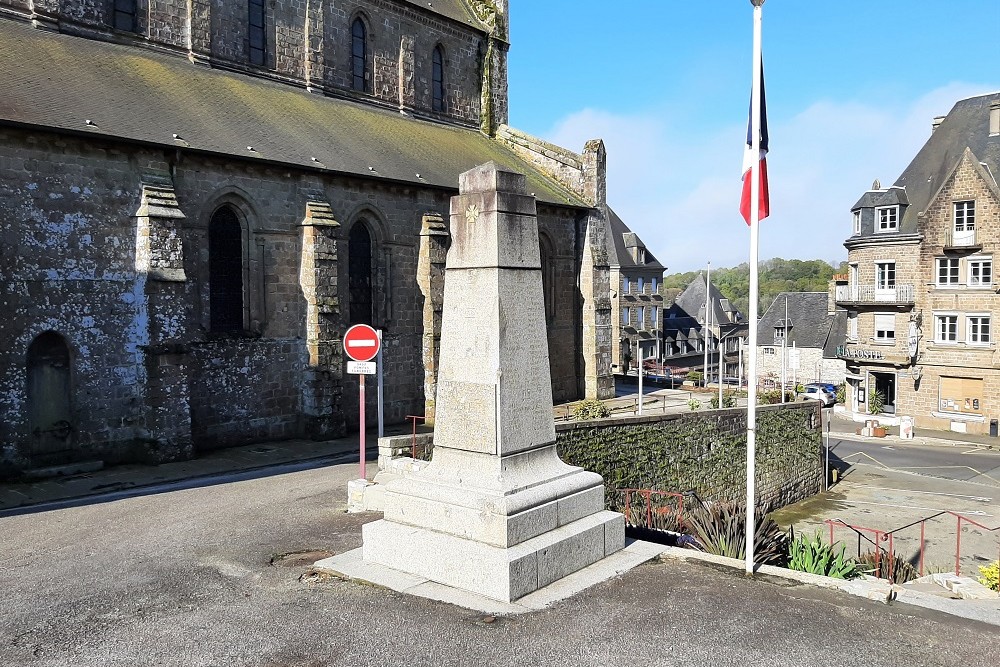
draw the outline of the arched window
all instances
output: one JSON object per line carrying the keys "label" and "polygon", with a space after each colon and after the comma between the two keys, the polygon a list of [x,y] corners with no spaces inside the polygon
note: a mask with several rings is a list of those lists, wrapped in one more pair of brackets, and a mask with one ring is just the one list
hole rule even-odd
{"label": "arched window", "polygon": [[244,309],[242,231],[240,223],[234,210],[228,206],[224,206],[215,212],[209,226],[209,273],[210,295],[210,329],[214,332],[229,332],[242,330]]}
{"label": "arched window", "polygon": [[546,323],[550,324],[554,321],[556,309],[555,286],[555,266],[553,246],[550,240],[545,234],[539,234],[539,244],[544,310]]}
{"label": "arched window", "polygon": [[432,105],[433,111],[442,112],[446,111],[445,104],[444,65],[444,55],[442,46],[438,45],[433,51],[432,82],[432,94],[433,98]]}
{"label": "arched window", "polygon": [[361,18],[356,18],[352,25],[352,89],[364,92],[367,90],[366,77],[367,51],[367,38],[365,25]]}
{"label": "arched window", "polygon": [[248,0],[249,17],[248,24],[249,58],[250,63],[254,65],[266,65],[266,33],[265,24],[266,12],[264,0]]}
{"label": "arched window", "polygon": [[112,18],[111,24],[114,29],[129,32],[137,32],[136,18],[137,16],[137,0],[114,0]]}
{"label": "arched window", "polygon": [[349,259],[348,264],[349,278],[348,282],[349,290],[349,310],[350,324],[373,324],[373,288],[372,271],[373,245],[371,236],[364,222],[359,220],[351,229],[348,240],[349,248]]}

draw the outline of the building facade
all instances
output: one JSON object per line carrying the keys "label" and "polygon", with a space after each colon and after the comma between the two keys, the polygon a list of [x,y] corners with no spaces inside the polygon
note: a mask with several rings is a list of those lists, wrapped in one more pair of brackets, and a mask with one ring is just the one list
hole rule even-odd
{"label": "building facade", "polygon": [[829,292],[786,292],[778,295],[758,322],[757,349],[758,387],[780,387],[783,375],[787,387],[813,382],[821,382],[839,385],[845,382],[846,365],[840,354],[845,342],[848,312],[835,306],[836,287],[841,281],[833,280]]}
{"label": "building facade", "polygon": [[741,363],[748,327],[745,317],[715,286],[708,283],[707,275],[699,273],[687,287],[677,295],[665,312],[663,346],[663,362],[675,375],[683,377],[690,371],[703,372],[707,363],[708,380],[715,381],[721,377],[741,381]]}
{"label": "building facade", "polygon": [[341,337],[351,324],[368,323],[383,331],[386,421],[418,413],[433,419],[450,197],[457,193],[458,174],[488,161],[525,174],[537,206],[554,399],[613,396],[609,248],[605,213],[605,153],[601,141],[588,142],[581,154],[549,145],[507,126],[507,1],[503,0],[371,0],[288,3],[123,0],[112,2],[0,0],[0,42],[3,88],[0,119],[0,474],[76,461],[164,461],[219,447],[271,439],[337,437],[358,423],[356,379],[345,374]]}
{"label": "building facade", "polygon": [[613,367],[618,372],[627,374],[633,370],[637,371],[640,360],[658,359],[662,330],[663,314],[662,279],[665,268],[647,249],[637,234],[633,233],[609,206],[606,210],[611,235],[610,272],[613,336]]}
{"label": "building facade", "polygon": [[1000,314],[993,260],[1000,245],[1000,93],[960,100],[946,117],[935,119],[930,138],[896,182],[885,190],[876,182],[853,208],[854,232],[845,244],[849,251],[850,277],[838,295],[838,303],[849,311],[848,340],[839,354],[848,364],[848,409],[858,420],[874,414],[891,423],[906,415],[918,426],[964,432],[987,433],[1000,415],[1000,359],[992,323]]}

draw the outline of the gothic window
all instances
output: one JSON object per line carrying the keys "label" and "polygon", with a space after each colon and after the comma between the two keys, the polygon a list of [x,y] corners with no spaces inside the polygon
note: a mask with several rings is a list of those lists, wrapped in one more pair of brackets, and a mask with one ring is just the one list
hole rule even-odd
{"label": "gothic window", "polygon": [[249,60],[252,65],[266,65],[266,38],[265,25],[266,11],[263,0],[248,0],[249,15],[248,24],[249,46]]}
{"label": "gothic window", "polygon": [[433,51],[432,85],[433,103],[433,111],[442,112],[446,111],[445,104],[444,65],[444,56],[442,47],[438,44]]}
{"label": "gothic window", "polygon": [[129,32],[137,32],[136,18],[137,16],[137,0],[113,0],[112,20],[111,24],[114,29]]}
{"label": "gothic window", "polygon": [[228,206],[223,206],[213,215],[209,227],[209,275],[210,297],[210,330],[214,332],[230,332],[242,330],[244,307],[242,235],[242,228],[234,210]]}
{"label": "gothic window", "polygon": [[352,25],[352,89],[363,92],[367,91],[366,75],[367,53],[367,31],[364,23],[361,18],[356,18]]}
{"label": "gothic window", "polygon": [[373,324],[373,285],[372,272],[373,244],[371,236],[364,222],[359,220],[351,229],[348,240],[349,250],[348,266],[349,276],[348,282],[349,290],[349,310],[350,324]]}

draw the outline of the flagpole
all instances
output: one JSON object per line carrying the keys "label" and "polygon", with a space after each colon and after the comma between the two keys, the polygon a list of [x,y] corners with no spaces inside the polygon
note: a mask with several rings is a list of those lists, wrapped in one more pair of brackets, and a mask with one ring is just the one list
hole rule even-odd
{"label": "flagpole", "polygon": [[762,6],[765,0],[750,0],[753,5],[753,59],[751,105],[751,153],[753,159],[749,176],[751,180],[750,221],[750,251],[749,308],[750,312],[749,339],[750,357],[749,366],[747,420],[746,541],[745,575],[752,576],[754,565],[755,505],[755,472],[757,377],[758,268],[759,244],[759,207],[760,199],[759,176],[760,163],[758,158],[760,147],[761,112],[759,99],[762,63],[761,29],[762,21]]}
{"label": "flagpole", "polygon": [[709,361],[708,340],[709,293],[711,264],[709,260],[707,264],[706,283],[706,293],[705,310],[703,320],[703,342],[704,348],[703,371],[703,385],[707,390],[708,386],[708,365]]}

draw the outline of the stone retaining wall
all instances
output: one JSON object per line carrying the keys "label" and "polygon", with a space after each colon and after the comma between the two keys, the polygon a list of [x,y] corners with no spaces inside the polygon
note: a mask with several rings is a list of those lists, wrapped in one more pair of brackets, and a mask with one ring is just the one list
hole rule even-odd
{"label": "stone retaining wall", "polygon": [[[600,473],[605,479],[607,508],[620,511],[625,499],[618,489],[639,488],[673,492],[693,491],[703,500],[744,500],[746,495],[746,411],[741,408],[651,416],[618,418],[556,425],[558,450],[563,461]],[[769,512],[820,492],[823,477],[819,404],[805,403],[758,407],[757,415],[756,495],[758,506]]]}

